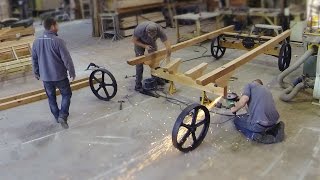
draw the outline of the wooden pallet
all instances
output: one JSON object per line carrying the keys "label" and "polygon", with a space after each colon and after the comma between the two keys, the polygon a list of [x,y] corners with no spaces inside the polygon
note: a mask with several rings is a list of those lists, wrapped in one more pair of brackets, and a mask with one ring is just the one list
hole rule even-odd
{"label": "wooden pallet", "polygon": [[122,18],[120,21],[120,34],[124,37],[130,36],[133,35],[134,29],[137,25],[143,22],[148,21],[156,22],[157,23],[162,25],[160,26],[166,26],[165,21],[165,19],[162,13],[160,12],[154,12],[152,13],[148,13],[140,15],[138,15]]}
{"label": "wooden pallet", "polygon": [[31,54],[31,44],[34,39],[33,35],[32,37],[23,38],[21,41],[11,41],[0,43],[0,77],[1,79],[6,78],[13,75],[26,73],[31,71],[32,69]]}

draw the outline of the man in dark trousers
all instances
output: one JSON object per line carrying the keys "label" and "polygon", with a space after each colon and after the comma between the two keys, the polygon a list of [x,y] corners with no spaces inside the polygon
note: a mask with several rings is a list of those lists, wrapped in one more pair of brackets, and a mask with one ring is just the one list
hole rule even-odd
{"label": "man in dark trousers", "polygon": [[[146,49],[147,50],[149,54],[150,53],[157,51],[157,44],[156,42],[159,37],[160,39],[165,46],[167,51],[166,62],[170,61],[171,51],[171,45],[164,31],[161,26],[153,22],[149,21],[140,24],[135,28],[132,41],[134,44],[134,48],[136,56],[136,57],[144,55]],[[138,64],[140,65],[136,65],[136,81],[135,90],[138,91],[142,91],[143,68],[143,64]],[[158,84],[163,85],[164,82],[161,79],[157,78],[157,80]]]}
{"label": "man in dark trousers", "polygon": [[264,86],[261,80],[257,79],[251,83],[247,84],[244,89],[242,96],[239,101],[236,103],[235,107],[231,108],[232,113],[236,114],[237,111],[248,105],[248,115],[237,116],[234,122],[236,128],[244,134],[247,138],[261,143],[268,144],[275,143],[283,141],[284,137],[284,123],[280,121],[278,124],[279,114],[276,108],[271,92]]}
{"label": "man in dark trousers", "polygon": [[[69,114],[69,110],[71,99],[72,93],[68,77],[68,72],[70,79],[74,80],[76,76],[73,62],[69,52],[67,49],[66,44],[63,40],[59,38],[57,34],[58,30],[58,24],[53,18],[49,18],[44,21],[44,25],[45,31],[43,35],[35,40],[33,44],[32,51],[32,55],[33,71],[36,79],[42,79],[46,93],[48,97],[50,109],[55,118],[57,122],[61,124],[63,128],[67,129],[69,127],[67,121]],[[61,109],[58,108],[56,97],[56,88],[58,88],[62,96]]]}

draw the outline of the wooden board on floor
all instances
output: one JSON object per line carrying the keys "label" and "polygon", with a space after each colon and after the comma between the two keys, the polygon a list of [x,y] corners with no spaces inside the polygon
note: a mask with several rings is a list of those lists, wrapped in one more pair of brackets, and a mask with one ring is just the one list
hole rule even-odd
{"label": "wooden board on floor", "polygon": [[[44,89],[37,89],[39,90],[31,91],[29,92],[16,95],[0,99],[0,111],[12,108],[23,105],[38,101],[48,98],[47,97]],[[73,91],[76,90],[89,86],[89,78],[84,78],[75,81],[71,83],[71,88]],[[61,92],[57,91],[57,95],[61,94],[59,93]]]}

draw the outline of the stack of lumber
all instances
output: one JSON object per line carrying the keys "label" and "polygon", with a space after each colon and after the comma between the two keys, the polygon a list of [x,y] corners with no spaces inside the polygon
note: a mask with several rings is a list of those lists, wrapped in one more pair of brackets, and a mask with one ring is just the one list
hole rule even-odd
{"label": "stack of lumber", "polygon": [[164,25],[165,19],[162,13],[163,12],[152,12],[154,13],[150,13],[138,15],[122,18],[120,20],[120,31],[121,35],[125,37],[130,36],[133,34],[134,29],[138,24],[146,21],[150,21],[162,24]]}
{"label": "stack of lumber", "polygon": [[0,29],[0,42],[7,41],[16,40],[22,37],[33,35],[34,35],[35,31],[34,27],[30,26],[31,27],[26,27],[20,26],[22,27],[18,27],[10,28],[12,27],[4,28]]}
{"label": "stack of lumber", "polygon": [[30,37],[25,37],[18,40],[12,41],[0,42],[0,79],[2,79],[15,75],[20,74],[24,74],[31,71],[32,70],[31,53],[31,44],[34,40],[34,36],[28,36]]}
{"label": "stack of lumber", "polygon": [[115,11],[119,13],[119,14],[131,12],[140,11],[146,9],[155,8],[163,6],[164,2],[164,0],[105,0],[107,1],[106,4],[107,11]]}

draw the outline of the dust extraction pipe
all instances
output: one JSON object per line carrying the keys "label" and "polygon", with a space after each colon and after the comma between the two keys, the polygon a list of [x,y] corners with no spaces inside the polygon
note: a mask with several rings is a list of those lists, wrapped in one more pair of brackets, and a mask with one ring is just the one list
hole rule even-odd
{"label": "dust extraction pipe", "polygon": [[284,81],[283,81],[285,77],[286,77],[291,73],[296,70],[315,52],[315,49],[313,48],[311,48],[303,54],[298,60],[298,61],[293,64],[293,65],[289,67],[279,75],[277,79],[279,84],[282,88],[286,88],[288,87]]}
{"label": "dust extraction pipe", "polygon": [[304,82],[300,82],[302,83],[297,84],[295,87],[291,86],[284,90],[282,94],[280,95],[280,99],[285,102],[289,102],[290,101],[298,94],[300,90],[302,90],[305,86]]}

